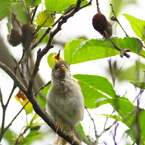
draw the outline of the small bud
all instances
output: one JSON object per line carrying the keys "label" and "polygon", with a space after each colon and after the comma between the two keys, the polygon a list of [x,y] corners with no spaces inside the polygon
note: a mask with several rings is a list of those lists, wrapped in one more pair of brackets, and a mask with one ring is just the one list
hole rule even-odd
{"label": "small bud", "polygon": [[104,31],[107,25],[107,21],[106,17],[102,14],[100,13],[98,13],[94,15],[92,22],[94,29],[98,31],[99,33],[103,35],[104,33]]}
{"label": "small bud", "polygon": [[[92,20],[92,22],[94,29],[98,31],[99,33],[105,37],[110,37],[111,37],[112,33],[112,24],[111,26],[110,22],[108,22],[105,16],[101,13],[96,13],[98,14],[95,14]],[[107,32],[107,36],[106,35]]]}
{"label": "small bud", "polygon": [[[109,37],[113,36],[112,35],[112,26],[110,22],[108,21],[107,20],[107,25],[105,29],[108,36]],[[105,36],[104,35],[104,37],[105,37]]]}
{"label": "small bud", "polygon": [[18,46],[16,45],[20,44],[22,36],[21,38],[21,36],[19,32],[17,32],[19,31],[15,29],[11,29],[11,33],[9,37],[8,35],[8,42],[13,46]]}
{"label": "small bud", "polygon": [[22,44],[24,48],[28,45],[27,44],[31,43],[33,41],[34,37],[33,35],[34,29],[31,25],[30,23],[27,23],[23,25],[22,28]]}

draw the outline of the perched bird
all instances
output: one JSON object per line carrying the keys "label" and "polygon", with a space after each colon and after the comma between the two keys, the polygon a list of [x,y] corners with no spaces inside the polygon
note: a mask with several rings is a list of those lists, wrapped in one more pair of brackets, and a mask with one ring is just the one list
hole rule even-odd
{"label": "perched bird", "polygon": [[[52,69],[51,80],[52,85],[48,92],[47,97],[46,109],[48,113],[59,125],[62,129],[69,133],[73,135],[74,139],[81,141],[80,137],[78,135],[75,130],[75,126],[78,125],[81,120],[83,120],[84,112],[84,101],[83,97],[79,84],[71,77],[70,70],[69,66],[67,62],[62,60],[60,60],[56,62]],[[54,144],[61,145],[69,145],[69,143],[62,138],[61,137],[57,137],[57,139]]]}

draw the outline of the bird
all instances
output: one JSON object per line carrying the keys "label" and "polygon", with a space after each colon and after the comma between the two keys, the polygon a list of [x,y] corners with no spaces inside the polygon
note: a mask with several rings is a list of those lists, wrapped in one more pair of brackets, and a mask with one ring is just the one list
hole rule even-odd
{"label": "bird", "polygon": [[[70,68],[67,62],[63,60],[58,60],[54,65],[52,69],[51,77],[51,81],[52,85],[48,92],[46,99],[46,110],[49,115],[60,125],[61,129],[71,134],[74,138],[76,140],[80,142],[82,142],[81,138],[80,137],[76,131],[75,127],[83,120],[84,114],[84,97],[83,97],[81,89],[77,81],[73,79],[70,72]],[[59,145],[70,145],[69,143],[59,136],[57,136],[57,138],[54,144]]]}

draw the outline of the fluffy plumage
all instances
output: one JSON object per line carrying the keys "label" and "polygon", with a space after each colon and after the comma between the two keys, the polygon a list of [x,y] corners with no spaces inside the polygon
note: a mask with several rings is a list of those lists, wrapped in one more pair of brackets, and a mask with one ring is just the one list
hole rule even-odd
{"label": "fluffy plumage", "polygon": [[[61,61],[56,62],[52,70],[52,76],[51,74],[52,80],[51,79],[52,85],[53,86],[49,89],[47,97],[47,105],[46,107],[47,111],[53,119],[57,122],[58,122],[62,129],[71,134],[76,138],[74,139],[80,140],[75,133],[75,126],[83,119],[84,113],[84,102],[83,97],[79,84],[75,81],[72,78],[70,74],[70,70],[69,66],[66,61],[65,61],[59,60]],[[55,143],[55,144],[60,145],[65,145],[69,143],[60,137],[58,137]]]}

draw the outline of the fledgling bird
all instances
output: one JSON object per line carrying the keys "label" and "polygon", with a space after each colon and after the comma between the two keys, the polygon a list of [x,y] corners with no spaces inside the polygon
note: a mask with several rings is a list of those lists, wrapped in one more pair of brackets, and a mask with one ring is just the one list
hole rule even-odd
{"label": "fledgling bird", "polygon": [[[52,85],[48,92],[47,97],[46,110],[51,117],[59,124],[62,129],[69,133],[73,135],[75,140],[81,141],[80,136],[79,138],[75,131],[76,124],[77,126],[82,119],[83,121],[84,111],[84,101],[83,97],[79,84],[71,77],[70,70],[69,66],[67,62],[62,60],[60,60],[56,62],[52,69],[51,80]],[[69,145],[69,143],[62,138],[60,137],[59,136],[55,142],[55,144],[60,145]]]}

